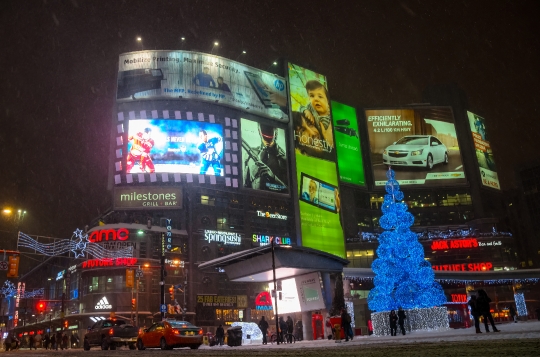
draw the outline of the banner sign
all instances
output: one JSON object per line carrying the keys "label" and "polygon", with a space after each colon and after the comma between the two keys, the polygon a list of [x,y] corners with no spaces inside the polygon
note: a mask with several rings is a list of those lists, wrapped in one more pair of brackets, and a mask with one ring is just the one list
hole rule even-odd
{"label": "banner sign", "polygon": [[467,112],[476,153],[477,161],[478,162],[482,185],[500,190],[500,185],[496,166],[493,153],[491,148],[488,134],[486,130],[485,119],[471,112]]}
{"label": "banner sign", "polygon": [[150,208],[171,209],[182,209],[182,189],[178,187],[138,187],[140,188],[132,187],[115,187],[114,192],[114,209],[146,209]]}
{"label": "banner sign", "polygon": [[117,97],[117,102],[126,102],[143,99],[158,99],[187,98],[222,103],[257,115],[261,115],[284,122],[288,122],[288,108],[284,78],[228,59],[204,53],[185,51],[141,51],[121,54],[119,58]]}

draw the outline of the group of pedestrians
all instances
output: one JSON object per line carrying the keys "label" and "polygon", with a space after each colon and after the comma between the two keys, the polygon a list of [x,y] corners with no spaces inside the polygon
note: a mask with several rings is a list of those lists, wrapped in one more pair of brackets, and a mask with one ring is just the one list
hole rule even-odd
{"label": "group of pedestrians", "polygon": [[391,336],[396,336],[397,334],[397,326],[399,325],[402,335],[406,335],[406,332],[404,326],[404,322],[407,317],[404,310],[400,307],[399,308],[397,314],[396,314],[395,310],[391,310],[389,317],[390,321]]}
{"label": "group of pedestrians", "polygon": [[475,325],[476,333],[481,333],[479,323],[479,318],[483,317],[486,332],[490,332],[489,329],[488,320],[491,325],[494,332],[501,332],[495,326],[493,318],[490,311],[490,304],[491,300],[483,288],[478,291],[478,296],[472,294],[468,303],[470,307],[471,313],[473,317]]}

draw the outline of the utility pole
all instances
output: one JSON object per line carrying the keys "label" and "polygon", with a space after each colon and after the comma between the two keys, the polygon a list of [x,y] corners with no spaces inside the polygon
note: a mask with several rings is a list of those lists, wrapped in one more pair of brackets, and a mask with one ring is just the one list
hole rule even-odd
{"label": "utility pole", "polygon": [[[138,326],[138,321],[139,303],[139,290],[140,280],[140,276],[139,274],[137,278],[136,293],[136,307],[135,318],[136,324],[134,325]],[[140,265],[138,269],[141,270],[141,269]]]}
{"label": "utility pole", "polygon": [[274,241],[274,237],[272,237],[271,240],[271,251],[272,263],[273,279],[274,291],[274,295],[273,300],[274,298],[275,312],[275,319],[277,340],[277,345],[279,345],[280,341],[279,333],[278,312],[278,308],[277,299],[278,299],[277,284],[276,279],[275,262],[274,246],[275,247]]}
{"label": "utility pole", "polygon": [[165,316],[165,312],[162,310],[162,306],[165,305],[165,287],[164,283],[165,275],[165,254],[166,248],[165,237],[165,233],[161,233],[161,256],[160,263],[161,267],[160,271],[161,271],[160,277],[161,275],[160,282],[161,288],[160,301],[161,321],[163,321]]}

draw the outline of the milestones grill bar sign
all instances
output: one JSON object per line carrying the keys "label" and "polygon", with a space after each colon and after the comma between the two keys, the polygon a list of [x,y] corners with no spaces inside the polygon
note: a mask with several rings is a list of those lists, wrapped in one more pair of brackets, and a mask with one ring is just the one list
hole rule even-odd
{"label": "milestones grill bar sign", "polygon": [[150,208],[169,209],[182,209],[182,189],[177,187],[149,187],[128,187],[116,187],[114,191],[114,209],[146,209]]}

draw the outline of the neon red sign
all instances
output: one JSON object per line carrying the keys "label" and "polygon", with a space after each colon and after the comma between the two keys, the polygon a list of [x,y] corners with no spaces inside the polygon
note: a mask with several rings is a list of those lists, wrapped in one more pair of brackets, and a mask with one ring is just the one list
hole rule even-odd
{"label": "neon red sign", "polygon": [[432,266],[433,270],[440,271],[486,271],[490,270],[494,265],[490,262],[483,262],[479,263],[458,264],[436,265]]}
{"label": "neon red sign", "polygon": [[272,301],[271,296],[269,292],[264,291],[258,294],[255,300],[256,309],[259,310],[272,310]]}
{"label": "neon red sign", "polygon": [[108,267],[112,267],[136,265],[138,260],[137,258],[118,258],[114,259],[108,258],[103,259],[92,259],[82,262],[82,268],[85,269],[91,268]]}
{"label": "neon red sign", "polygon": [[118,240],[123,241],[129,238],[129,230],[125,228],[121,228],[117,230],[111,229],[105,229],[97,231],[94,231],[89,235],[88,240],[93,243],[100,242],[104,240],[106,241],[113,240]]}
{"label": "neon red sign", "polygon": [[433,241],[431,247],[432,250],[448,250],[453,249],[472,248],[476,248],[479,246],[478,242],[476,238],[469,238],[467,239],[449,240],[445,240]]}
{"label": "neon red sign", "polygon": [[455,303],[467,303],[467,295],[465,294],[451,294],[451,301]]}

